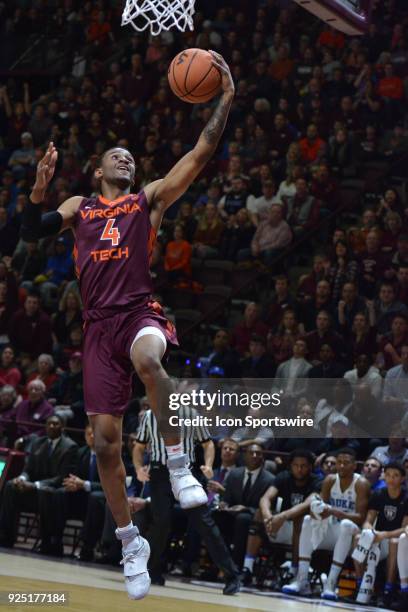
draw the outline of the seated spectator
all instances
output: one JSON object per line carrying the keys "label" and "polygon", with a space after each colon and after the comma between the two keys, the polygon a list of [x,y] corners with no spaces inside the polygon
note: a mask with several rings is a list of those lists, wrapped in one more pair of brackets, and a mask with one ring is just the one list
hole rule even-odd
{"label": "seated spectator", "polygon": [[14,310],[9,298],[9,294],[8,290],[7,283],[3,281],[0,281],[0,348],[9,342],[8,331],[9,327],[9,323],[13,314]]}
{"label": "seated spectator", "polygon": [[[402,79],[394,74],[393,66],[390,62],[384,65],[384,76],[379,80],[377,90],[379,96],[387,103],[400,102],[404,99],[404,87]],[[399,107],[393,106],[394,110]]]}
{"label": "seated spectator", "polygon": [[231,179],[231,190],[225,195],[221,199],[218,204],[218,209],[222,218],[226,220],[229,215],[234,215],[242,208],[246,208],[248,196],[247,189],[244,179],[240,176]]}
{"label": "seated spectator", "polygon": [[7,208],[0,207],[0,255],[3,257],[11,257],[17,245],[19,236],[19,229],[18,220],[14,217],[8,218]]}
{"label": "seated spectator", "polygon": [[268,329],[266,325],[260,320],[260,308],[258,304],[253,301],[246,306],[242,320],[236,325],[232,332],[231,341],[232,347],[236,349],[241,356],[247,356],[249,349],[249,344],[252,334],[256,334],[262,336],[266,336]]}
{"label": "seated spectator", "polygon": [[408,406],[408,343],[401,346],[401,363],[391,368],[386,372],[383,395],[385,400],[395,400],[401,403],[404,408]]}
{"label": "seated spectator", "polygon": [[396,298],[394,286],[390,283],[383,282],[380,287],[378,298],[375,300],[374,305],[376,320],[376,326],[379,334],[384,335],[389,333],[391,329],[391,325],[396,316],[400,315],[405,319],[408,315],[408,306],[396,300]]}
{"label": "seated spectator", "polygon": [[350,384],[347,380],[339,378],[332,387],[326,387],[324,391],[326,396],[318,401],[315,412],[315,426],[319,428],[323,435],[329,435],[331,425],[335,416],[340,415],[346,415],[350,409],[352,402],[352,390]]}
{"label": "seated spectator", "polygon": [[34,358],[43,353],[52,353],[52,341],[51,322],[49,316],[41,310],[39,297],[36,293],[31,293],[26,296],[23,308],[17,311],[10,321],[10,338],[18,353],[25,352],[29,354]]}
{"label": "seated spectator", "polygon": [[275,372],[275,365],[274,361],[266,351],[266,337],[253,334],[249,344],[249,356],[241,361],[241,378],[272,378]]}
{"label": "seated spectator", "polygon": [[355,368],[346,372],[344,377],[350,384],[353,389],[361,383],[364,383],[370,387],[373,397],[379,399],[382,394],[382,378],[377,368],[373,366],[373,360],[371,355],[361,353],[357,358],[355,364]]}
{"label": "seated spectator", "polygon": [[27,386],[27,391],[28,399],[24,400],[17,404],[15,411],[16,430],[17,444],[19,448],[25,444],[31,434],[44,435],[44,426],[48,417],[54,414],[54,408],[47,400],[45,396],[46,390],[45,384],[40,380],[33,380]]}
{"label": "seated spectator", "polygon": [[317,221],[319,212],[319,204],[309,192],[309,188],[305,179],[299,178],[296,182],[296,193],[294,197],[287,199],[287,222],[297,238],[302,232],[307,230],[314,226]]}
{"label": "seated spectator", "polygon": [[311,368],[308,373],[309,378],[321,379],[326,378],[331,379],[343,377],[345,368],[342,364],[336,357],[335,351],[331,345],[327,343],[321,345],[318,358],[319,363]]}
{"label": "seated spectator", "polygon": [[357,227],[350,227],[348,231],[348,241],[353,254],[358,255],[365,251],[367,235],[370,231],[378,227],[378,220],[374,208],[368,207],[363,213],[361,221],[361,226]]}
{"label": "seated spectator", "polygon": [[402,228],[402,221],[401,217],[398,213],[390,211],[384,217],[384,225],[385,231],[382,237],[382,249],[384,253],[388,253],[396,251],[398,242],[398,238],[401,232]]}
{"label": "seated spectator", "polygon": [[20,180],[26,178],[35,165],[36,161],[32,135],[28,132],[24,132],[21,136],[21,148],[14,150],[11,155],[8,161],[8,164],[12,171],[14,178]]}
{"label": "seated spectator", "polygon": [[371,327],[375,327],[375,318],[374,303],[370,301],[366,300],[359,296],[356,283],[352,282],[346,282],[341,289],[341,293],[337,308],[337,315],[338,325],[342,333],[349,333],[354,323],[355,317],[358,313],[367,313]]}
{"label": "seated spectator", "polygon": [[401,266],[408,266],[408,234],[402,233],[398,236],[397,243],[397,247],[396,252],[392,255],[391,262],[391,269],[397,270]]}
{"label": "seated spectator", "polygon": [[278,365],[290,359],[293,353],[293,348],[294,344],[304,333],[303,327],[297,320],[296,312],[291,308],[286,308],[283,312],[282,321],[274,331],[272,330],[268,333],[267,340],[267,351],[273,358],[276,364]]}
{"label": "seated spectator", "polygon": [[58,312],[53,315],[52,320],[53,333],[58,344],[63,344],[68,342],[70,331],[74,325],[82,324],[81,302],[80,297],[78,292],[73,290],[69,290],[64,293],[59,304]]}
{"label": "seated spectator", "polygon": [[[95,524],[95,515],[89,513],[89,494],[93,491],[103,491],[99,478],[94,447],[94,439],[91,424],[85,426],[85,436],[86,444],[78,449],[75,458],[75,462],[72,467],[72,471],[67,474],[58,488],[51,488],[43,494],[47,500],[43,508],[44,528],[41,546],[41,553],[62,556],[63,552],[63,545],[62,541],[65,524],[67,519],[81,519],[84,523],[83,532],[87,533],[89,529],[88,524],[93,523],[92,530],[101,532],[101,525]],[[81,550],[81,560],[91,561],[93,557],[93,549],[89,549],[83,546]],[[48,516],[44,516],[46,510]]]}
{"label": "seated spectator", "polygon": [[322,280],[317,283],[315,294],[312,299],[308,300],[299,306],[299,317],[305,328],[306,332],[311,331],[314,327],[317,315],[322,309],[330,313],[331,311],[331,290],[329,282],[326,280]]}
{"label": "seated spectator", "polygon": [[302,162],[306,165],[309,165],[317,163],[321,161],[325,154],[326,148],[326,143],[319,136],[317,126],[314,124],[310,124],[307,128],[307,132],[305,137],[299,141]]}
{"label": "seated spectator", "polygon": [[298,284],[297,297],[300,303],[303,303],[308,300],[311,300],[316,293],[317,285],[321,280],[327,280],[330,263],[329,258],[323,254],[314,255],[313,262],[313,266],[312,270],[309,274],[301,276]]}
{"label": "seated spectator", "polygon": [[219,183],[214,179],[210,184],[205,194],[201,193],[195,204],[195,209],[199,212],[210,202],[214,204],[214,205],[217,210],[217,205],[221,197],[221,187]]}
{"label": "seated spectator", "polygon": [[379,353],[377,357],[377,363],[380,369],[387,371],[394,366],[401,364],[401,355],[402,347],[408,343],[408,322],[406,318],[400,315],[394,317],[391,326],[391,331],[383,336],[379,345]]}
{"label": "seated spectator", "polygon": [[313,197],[321,202],[322,202],[323,207],[332,211],[336,210],[340,202],[337,182],[331,177],[328,164],[320,163],[313,175],[313,179],[310,186],[310,192]]}
{"label": "seated spectator", "polygon": [[226,222],[226,226],[221,239],[219,250],[220,256],[224,259],[235,261],[240,251],[250,249],[251,241],[254,234],[255,228],[250,219],[250,217],[247,209],[242,208],[235,215],[231,215]]}
{"label": "seated spectator", "polygon": [[43,255],[39,249],[37,242],[25,242],[25,250],[15,252],[12,261],[13,270],[17,272],[20,283],[23,288],[29,289],[32,285],[34,279],[44,271],[45,265],[45,261]]}
{"label": "seated spectator", "polygon": [[247,209],[249,212],[251,220],[256,228],[260,222],[268,220],[269,213],[271,206],[275,203],[277,199],[275,195],[275,185],[273,180],[266,180],[262,185],[262,195],[257,198],[249,195],[247,202]]}
{"label": "seated spectator", "polygon": [[360,444],[358,439],[352,437],[351,433],[349,420],[347,417],[340,414],[335,414],[330,424],[328,435],[325,440],[323,440],[318,448],[318,453],[325,453],[336,454],[338,450],[344,447],[347,447],[353,450],[358,455],[360,452]]}
{"label": "seated spectator", "polygon": [[193,213],[193,209],[192,204],[188,201],[183,201],[180,205],[176,218],[172,220],[163,219],[163,226],[165,222],[171,231],[166,233],[174,234],[175,225],[180,225],[183,230],[183,234],[186,240],[190,243],[193,241],[195,232],[197,227],[197,220]]}
{"label": "seated spectator", "polygon": [[397,300],[405,304],[408,304],[408,265],[399,265],[397,272],[397,279],[398,283],[397,288],[397,292],[396,296]]}
{"label": "seated spectator", "polygon": [[379,460],[384,467],[391,462],[396,462],[403,464],[408,458],[408,449],[399,424],[395,424],[391,429],[388,439],[388,445],[383,446],[379,446],[372,452],[371,456]]}
{"label": "seated spectator", "polygon": [[288,120],[284,113],[278,111],[274,118],[274,129],[271,130],[269,137],[271,156],[274,160],[284,159],[289,146],[293,140],[294,134],[288,126]]}
{"label": "seated spectator", "polygon": [[73,267],[72,253],[68,250],[66,241],[64,237],[60,236],[54,241],[54,252],[47,260],[46,267],[46,271],[44,275],[45,279],[41,282],[40,291],[44,305],[48,308],[53,308],[56,304],[56,298],[58,289],[64,281],[68,280],[72,277]]}
{"label": "seated spectator", "polygon": [[181,282],[191,280],[191,265],[192,247],[190,243],[184,239],[184,233],[182,225],[176,225],[174,229],[174,239],[167,244],[165,255],[165,261],[164,266],[170,283],[175,284]]}
{"label": "seated spectator", "polygon": [[276,544],[283,544],[292,548],[292,568],[296,571],[298,564],[298,554],[300,530],[303,516],[293,520],[289,517],[291,508],[301,503],[311,494],[320,491],[321,483],[320,479],[312,474],[314,459],[313,454],[301,448],[292,452],[289,459],[289,469],[277,475],[274,482],[267,490],[260,500],[259,508],[254,517],[254,529],[248,538],[243,571],[243,581],[245,585],[251,586],[254,564],[259,554],[263,539],[267,538],[272,549]]}
{"label": "seated spectator", "polygon": [[285,203],[288,198],[295,196],[296,192],[296,180],[299,178],[303,178],[304,172],[302,166],[298,165],[299,166],[293,166],[287,169],[287,174],[285,179],[280,183],[278,191],[276,197],[277,202],[281,203]]}
{"label": "seated spectator", "polygon": [[[348,354],[350,359],[350,363],[355,364],[357,357],[361,354],[365,354],[370,356],[373,360],[377,354],[376,328],[370,325],[369,318],[366,313],[360,312],[355,315],[350,332],[345,328],[342,334],[347,347],[348,347]],[[344,328],[340,327],[340,331]]]}
{"label": "seated spectator", "polygon": [[384,228],[385,219],[386,215],[391,212],[397,213],[402,218],[404,215],[404,208],[401,202],[397,191],[392,188],[388,188],[381,199],[376,211],[376,215],[378,220]]}
{"label": "seated spectator", "polygon": [[331,315],[328,311],[320,310],[316,318],[316,329],[306,334],[305,339],[308,349],[308,359],[312,362],[318,362],[320,350],[323,344],[328,344],[334,349],[336,360],[341,362],[345,360],[346,348],[343,339],[333,328]]}
{"label": "seated spectator", "polygon": [[28,390],[28,385],[31,381],[36,380],[41,380],[45,385],[47,394],[57,380],[58,376],[55,371],[55,364],[52,355],[47,354],[43,354],[38,357],[37,362],[37,367],[35,371],[29,376],[27,383],[27,392]]}
{"label": "seated spectator", "polygon": [[352,404],[347,413],[347,417],[350,422],[350,429],[353,436],[359,439],[360,443],[360,448],[365,456],[370,452],[370,448],[371,440],[380,437],[389,426],[390,416],[385,412],[381,402],[378,397],[374,396],[371,383],[361,382],[358,381],[353,388],[354,395]]}
{"label": "seated spectator", "polygon": [[294,307],[295,303],[294,299],[289,295],[289,279],[283,275],[275,276],[274,283],[274,296],[270,302],[265,307],[265,312],[264,319],[266,324],[275,330],[281,322],[285,310]]}
{"label": "seated spectator", "polygon": [[340,297],[342,289],[345,283],[354,283],[356,280],[358,272],[358,266],[357,262],[353,257],[346,242],[342,240],[338,240],[335,245],[335,250],[329,270],[328,275],[328,279],[332,288],[332,298],[334,302],[338,301]]}
{"label": "seated spectator", "polygon": [[359,257],[359,285],[361,294],[368,299],[373,299],[378,281],[384,278],[387,265],[387,260],[385,255],[381,249],[381,241],[378,231],[372,230],[367,234],[366,241],[366,247]]}
{"label": "seated spectator", "polygon": [[383,470],[383,465],[376,457],[370,456],[364,463],[361,473],[367,479],[371,486],[371,490],[372,492],[385,487],[385,481],[381,478]]}
{"label": "seated spectator", "polygon": [[285,399],[289,398],[298,397],[305,395],[305,390],[307,386],[304,381],[299,381],[296,379],[303,379],[307,378],[309,370],[312,368],[312,364],[306,360],[307,350],[307,345],[304,339],[299,338],[294,344],[292,357],[278,366],[275,377],[274,386],[275,387],[283,390]]}
{"label": "seated spectator", "polygon": [[242,250],[238,254],[238,261],[244,261],[252,255],[253,258],[260,258],[265,265],[271,265],[274,261],[292,241],[292,233],[287,223],[283,220],[282,209],[281,205],[273,205],[269,212],[269,216],[267,221],[262,221],[258,226],[252,239],[251,248]]}
{"label": "seated spectator", "polygon": [[46,522],[49,516],[47,488],[58,488],[66,477],[74,470],[77,444],[63,433],[63,422],[58,416],[54,415],[48,417],[46,424],[46,434],[34,439],[30,452],[26,456],[24,470],[19,476],[7,482],[5,486],[0,509],[0,546],[13,547],[17,534],[18,514],[22,511],[39,513],[40,519],[40,538],[45,532]]}
{"label": "seated spectator", "polygon": [[7,344],[3,349],[1,354],[0,363],[0,388],[4,385],[11,385],[15,389],[17,389],[21,381],[22,375],[19,369],[15,363],[15,353],[13,347]]}
{"label": "seated spectator", "polygon": [[220,329],[215,334],[213,340],[213,348],[208,357],[200,357],[200,361],[202,369],[202,374],[204,377],[208,375],[210,369],[214,367],[222,368],[226,378],[240,378],[241,374],[241,370],[239,360],[239,355],[237,351],[231,348],[231,338],[229,332],[224,329]]}
{"label": "seated spectator", "polygon": [[59,349],[55,351],[55,354],[57,366],[65,370],[68,368],[68,364],[70,357],[73,353],[82,352],[83,344],[83,328],[82,324],[74,323],[76,324],[72,324],[68,337],[68,341],[64,344],[57,347]]}
{"label": "seated spectator", "polygon": [[16,427],[15,418],[15,409],[17,402],[17,393],[14,387],[10,385],[5,385],[0,388],[0,446],[11,447],[16,437],[15,432]]}
{"label": "seated spectator", "polygon": [[350,137],[346,128],[342,127],[336,130],[335,135],[330,138],[328,149],[328,161],[334,175],[341,177],[347,176],[349,174],[353,171],[353,149],[351,137]]}
{"label": "seated spectator", "polygon": [[200,216],[194,236],[193,243],[193,252],[194,256],[204,259],[205,258],[217,257],[219,253],[219,249],[221,238],[225,228],[225,225],[218,212],[216,204],[212,201],[208,201],[205,206],[203,214]]}
{"label": "seated spectator", "polygon": [[86,425],[86,415],[84,409],[83,378],[82,361],[82,353],[78,351],[72,353],[69,357],[69,370],[64,372],[49,391],[49,396],[56,401],[55,412],[62,414],[71,427],[82,428]]}
{"label": "seated spectator", "polygon": [[239,568],[243,566],[249,528],[259,504],[260,499],[265,492],[274,482],[274,477],[263,468],[264,460],[263,447],[259,444],[254,443],[246,447],[244,456],[245,467],[233,468],[229,473],[222,502],[219,510],[212,513],[227,543],[233,545],[233,559]]}

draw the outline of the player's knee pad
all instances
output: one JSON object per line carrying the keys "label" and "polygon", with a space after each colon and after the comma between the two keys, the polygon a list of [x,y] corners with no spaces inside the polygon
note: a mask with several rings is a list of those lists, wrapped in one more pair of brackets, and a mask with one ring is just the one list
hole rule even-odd
{"label": "player's knee pad", "polygon": [[358,532],[358,528],[356,524],[350,520],[348,519],[343,519],[340,524],[340,529],[343,534],[352,536]]}

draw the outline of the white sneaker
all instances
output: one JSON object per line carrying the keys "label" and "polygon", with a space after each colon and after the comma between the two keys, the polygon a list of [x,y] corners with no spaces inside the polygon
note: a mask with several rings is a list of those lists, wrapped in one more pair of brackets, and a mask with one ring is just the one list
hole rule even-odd
{"label": "white sneaker", "polygon": [[149,574],[147,570],[147,565],[150,554],[150,547],[148,541],[139,535],[137,535],[132,542],[127,545],[125,552],[122,548],[123,558],[120,564],[124,566],[125,583],[129,598],[136,600],[144,598],[148,594],[151,582]]}
{"label": "white sneaker", "polygon": [[325,587],[320,596],[323,599],[331,601],[336,601],[338,600],[338,596],[336,594],[335,590],[327,587]]}
{"label": "white sneaker", "polygon": [[192,475],[191,471],[186,464],[186,454],[181,457],[168,460],[168,466],[172,491],[176,500],[178,500],[182,509],[188,509],[197,507],[206,504],[208,500],[207,495],[198,480]]}
{"label": "white sneaker", "polygon": [[291,583],[282,587],[281,592],[286,594],[293,595],[311,595],[311,587],[309,582],[301,582],[296,580]]}

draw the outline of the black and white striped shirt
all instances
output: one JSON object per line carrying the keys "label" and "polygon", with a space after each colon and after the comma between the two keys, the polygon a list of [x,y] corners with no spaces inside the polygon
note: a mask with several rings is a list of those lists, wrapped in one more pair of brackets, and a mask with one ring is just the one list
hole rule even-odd
{"label": "black and white striped shirt", "polygon": [[[157,462],[166,465],[167,459],[164,440],[158,430],[157,421],[151,409],[144,414],[137,433],[137,441],[142,444],[150,444],[150,461]],[[203,443],[211,439],[208,429],[204,426],[181,426],[181,439],[183,446],[184,453],[187,454],[190,463],[194,463],[195,459],[195,443]],[[198,414],[194,409],[186,407],[182,407],[177,411],[177,416],[181,418],[192,418]]]}

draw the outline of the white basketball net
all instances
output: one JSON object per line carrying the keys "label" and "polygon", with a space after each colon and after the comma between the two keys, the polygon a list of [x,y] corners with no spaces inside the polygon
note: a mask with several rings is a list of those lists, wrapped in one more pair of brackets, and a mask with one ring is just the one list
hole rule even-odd
{"label": "white basketball net", "polygon": [[195,0],[126,0],[126,4],[122,16],[122,26],[126,25],[130,23],[134,29],[140,32],[150,27],[151,34],[155,36],[160,34],[162,30],[167,31],[174,27],[184,32],[188,28],[193,31],[193,18]]}

